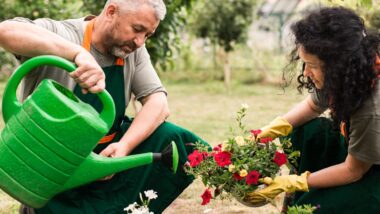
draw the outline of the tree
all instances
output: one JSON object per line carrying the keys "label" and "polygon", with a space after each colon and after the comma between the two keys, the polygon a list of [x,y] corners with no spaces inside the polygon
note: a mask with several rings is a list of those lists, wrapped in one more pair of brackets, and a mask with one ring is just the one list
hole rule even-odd
{"label": "tree", "polygon": [[229,0],[227,1],[198,1],[196,5],[194,6],[192,15],[192,29],[196,36],[203,38],[208,38],[211,42],[211,43],[222,47],[222,53],[224,64],[224,81],[227,88],[229,88],[231,72],[229,58],[229,54],[234,48],[236,44],[245,42],[247,38],[247,30],[253,20],[253,14],[256,1],[254,0]]}

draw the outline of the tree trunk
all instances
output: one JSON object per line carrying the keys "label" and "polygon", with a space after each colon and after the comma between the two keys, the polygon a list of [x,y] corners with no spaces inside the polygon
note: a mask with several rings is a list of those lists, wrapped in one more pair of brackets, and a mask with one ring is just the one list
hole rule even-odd
{"label": "tree trunk", "polygon": [[229,60],[229,52],[222,51],[224,52],[224,60],[223,58],[224,66],[224,83],[227,90],[229,90],[230,86],[231,76],[231,68]]}

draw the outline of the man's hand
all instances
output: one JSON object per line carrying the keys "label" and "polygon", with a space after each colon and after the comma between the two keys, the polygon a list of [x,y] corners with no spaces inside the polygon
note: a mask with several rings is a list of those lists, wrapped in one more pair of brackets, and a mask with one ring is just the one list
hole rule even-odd
{"label": "man's hand", "polygon": [[131,152],[127,144],[122,142],[114,142],[116,143],[112,143],[105,148],[105,149],[101,151],[99,155],[101,155],[107,157],[122,157],[126,156]]}
{"label": "man's hand", "polygon": [[292,132],[293,128],[291,124],[285,119],[281,117],[277,117],[268,125],[261,128],[261,133],[257,135],[257,140],[262,139],[260,138],[265,138],[269,137],[273,139],[278,138],[276,137],[286,136],[290,133]]}
{"label": "man's hand", "polygon": [[[107,157],[115,158],[118,157],[122,157],[126,156],[131,152],[126,144],[127,143],[118,142],[114,142],[116,143],[112,143],[99,153],[99,155]],[[101,180],[107,180],[111,179],[114,175],[115,174],[113,174],[100,179]]]}
{"label": "man's hand", "polygon": [[92,93],[96,93],[100,92],[105,89],[105,75],[102,69],[92,56],[91,54],[84,50],[82,50],[75,56],[74,60],[77,66],[76,70],[70,73],[70,75],[82,88],[82,93],[86,94],[89,90]]}
{"label": "man's hand", "polygon": [[269,186],[265,188],[248,194],[246,195],[245,200],[255,204],[259,204],[267,202],[272,200],[279,194],[283,192],[290,193],[297,191],[302,191],[307,192],[309,191],[308,187],[307,178],[311,172],[306,171],[299,176],[297,175],[287,175],[279,176],[274,179],[267,177],[259,181]]}

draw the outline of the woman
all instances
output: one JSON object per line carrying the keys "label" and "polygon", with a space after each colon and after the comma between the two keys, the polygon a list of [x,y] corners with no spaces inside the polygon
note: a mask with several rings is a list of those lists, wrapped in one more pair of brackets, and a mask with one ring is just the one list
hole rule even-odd
{"label": "woman", "polygon": [[[301,20],[292,25],[291,29],[295,36],[295,48],[291,53],[291,59],[286,71],[296,67],[297,63],[302,63],[302,71],[298,78],[298,90],[307,89],[310,95],[286,114],[277,118],[264,128],[258,138],[267,137],[273,138],[290,135],[294,149],[299,150],[301,154],[298,171],[301,175],[293,175],[279,176],[274,179],[263,179],[269,186],[261,191],[248,195],[247,199],[254,201],[266,200],[271,199],[283,191],[290,193],[297,191],[294,198],[293,203],[297,205],[304,204],[319,205],[318,213],[380,213],[380,81],[378,80],[379,66],[378,50],[380,39],[377,33],[367,31],[361,18],[351,10],[339,7],[317,9]],[[326,109],[330,110],[331,119],[319,117]]]}

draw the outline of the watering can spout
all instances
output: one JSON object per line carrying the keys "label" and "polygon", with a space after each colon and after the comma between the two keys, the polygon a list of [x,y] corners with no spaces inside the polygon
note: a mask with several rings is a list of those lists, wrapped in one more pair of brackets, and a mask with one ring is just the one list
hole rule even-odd
{"label": "watering can spout", "polygon": [[94,153],[91,153],[75,172],[65,184],[62,191],[63,191],[88,183],[105,177],[112,174],[132,168],[149,164],[153,162],[157,162],[161,161],[165,166],[170,167],[175,174],[178,166],[178,151],[175,143],[173,142],[161,152],[163,153],[147,153],[125,156],[127,157],[114,158],[110,158],[101,156]]}

